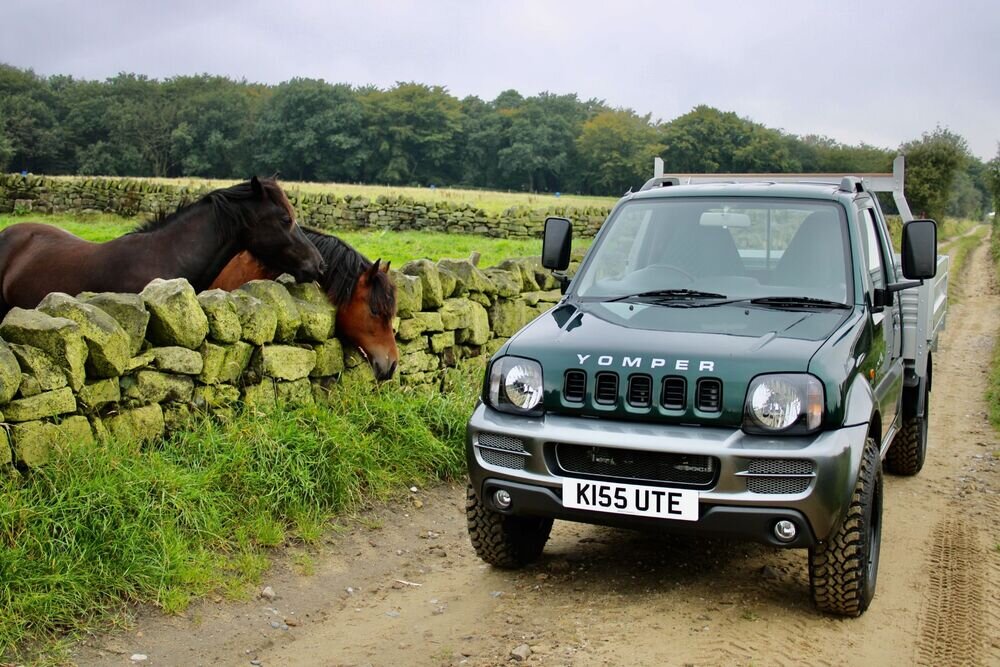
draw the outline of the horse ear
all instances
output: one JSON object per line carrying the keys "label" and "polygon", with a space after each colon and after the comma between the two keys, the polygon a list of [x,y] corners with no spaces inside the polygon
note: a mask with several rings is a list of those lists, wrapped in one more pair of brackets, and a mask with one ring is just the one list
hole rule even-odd
{"label": "horse ear", "polygon": [[253,175],[250,180],[252,191],[255,195],[259,197],[263,197],[263,187],[256,175]]}
{"label": "horse ear", "polygon": [[390,268],[391,260],[384,263],[386,264],[382,266],[382,270],[384,273],[388,273]]}
{"label": "horse ear", "polygon": [[375,260],[368,272],[369,276],[374,276],[379,270],[381,260],[380,258]]}

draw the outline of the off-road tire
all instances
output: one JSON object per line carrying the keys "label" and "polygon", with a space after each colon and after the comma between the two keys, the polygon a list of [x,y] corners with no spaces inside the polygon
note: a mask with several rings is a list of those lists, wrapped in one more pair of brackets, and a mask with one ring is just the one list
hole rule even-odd
{"label": "off-road tire", "polygon": [[867,609],[875,593],[881,535],[882,507],[882,476],[879,449],[874,439],[869,436],[864,447],[858,478],[847,513],[838,529],[824,542],[809,550],[810,589],[814,603],[821,611],[844,616],[857,617]]}
{"label": "off-road tire", "polygon": [[467,488],[466,516],[470,540],[477,555],[484,561],[494,566],[507,569],[517,569],[533,562],[539,558],[547,541],[554,521],[549,518],[509,515],[500,514],[486,507],[475,492],[470,484]]}
{"label": "off-road tire", "polygon": [[904,418],[901,430],[895,437],[886,455],[885,462],[886,470],[892,474],[911,476],[917,474],[923,467],[926,455],[930,398],[925,389],[924,404],[924,415]]}

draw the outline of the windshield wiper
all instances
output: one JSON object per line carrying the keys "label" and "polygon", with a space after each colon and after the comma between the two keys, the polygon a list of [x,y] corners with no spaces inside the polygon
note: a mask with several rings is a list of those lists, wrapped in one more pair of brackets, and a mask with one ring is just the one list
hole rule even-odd
{"label": "windshield wiper", "polygon": [[687,289],[664,289],[647,291],[608,299],[609,302],[619,301],[634,298],[654,298],[657,300],[673,300],[700,299],[704,298],[709,299],[726,299],[727,295],[718,293]]}
{"label": "windshield wiper", "polygon": [[772,296],[766,297],[750,298],[749,302],[753,304],[779,307],[812,308],[826,308],[849,309],[853,307],[849,304],[818,298],[802,296]]}

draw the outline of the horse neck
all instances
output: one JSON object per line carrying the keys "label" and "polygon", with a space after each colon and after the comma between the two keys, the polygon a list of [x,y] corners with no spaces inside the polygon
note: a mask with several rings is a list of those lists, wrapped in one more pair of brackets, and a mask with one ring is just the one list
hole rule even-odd
{"label": "horse neck", "polygon": [[170,258],[176,265],[167,269],[173,276],[186,278],[197,291],[203,291],[243,247],[236,233],[226,233],[224,227],[228,222],[217,220],[211,205],[197,205],[178,214],[178,218],[157,229],[143,234],[153,246],[168,251]]}

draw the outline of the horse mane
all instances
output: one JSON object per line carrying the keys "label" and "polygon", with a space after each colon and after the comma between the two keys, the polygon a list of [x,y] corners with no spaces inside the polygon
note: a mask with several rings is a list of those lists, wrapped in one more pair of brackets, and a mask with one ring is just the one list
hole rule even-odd
{"label": "horse mane", "polygon": [[[355,286],[361,276],[372,267],[373,263],[349,244],[335,236],[324,233],[304,226],[303,231],[319,251],[327,266],[325,274],[321,279],[321,286],[337,306],[342,306],[350,300]],[[378,317],[389,318],[395,315],[396,305],[396,295],[395,288],[386,272],[377,271],[370,282],[369,299],[369,308]]]}
{"label": "horse mane", "polygon": [[[215,223],[222,239],[226,241],[235,237],[237,231],[250,226],[255,220],[252,210],[247,204],[256,200],[257,196],[249,180],[229,187],[213,190],[194,202],[182,201],[174,212],[170,213],[162,209],[130,233],[139,234],[154,232],[164,228],[182,218],[193,209],[203,206],[211,206]],[[268,197],[272,202],[286,210],[294,219],[294,213],[289,201],[274,179],[259,179],[260,183]]]}

